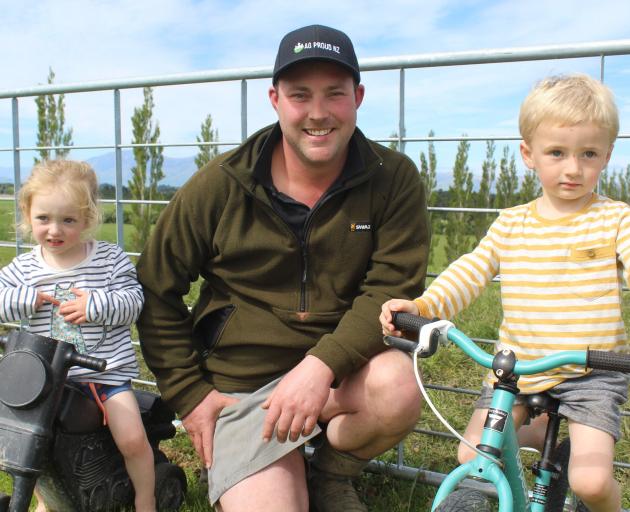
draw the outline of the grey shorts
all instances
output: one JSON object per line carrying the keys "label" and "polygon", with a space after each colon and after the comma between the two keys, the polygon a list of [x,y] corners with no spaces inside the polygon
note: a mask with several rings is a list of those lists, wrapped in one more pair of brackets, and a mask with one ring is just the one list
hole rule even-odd
{"label": "grey shorts", "polygon": [[[577,423],[592,427],[610,434],[617,442],[620,437],[620,406],[626,402],[628,393],[628,377],[625,373],[594,370],[592,372],[584,376],[566,380],[546,391],[550,396],[560,401],[559,414]],[[480,397],[475,403],[475,408],[481,408],[486,409],[490,407],[493,389],[484,383]],[[523,404],[522,394],[516,396],[515,404]]]}
{"label": "grey shorts", "polygon": [[217,423],[214,436],[213,465],[208,471],[208,493],[210,504],[214,505],[226,491],[242,480],[263,469],[298,448],[322,430],[318,425],[309,436],[303,436],[294,442],[288,440],[284,443],[278,442],[275,436],[265,444],[262,439],[263,420],[267,412],[260,407],[281,379],[279,378],[251,394],[241,393],[225,393],[241,400],[239,402],[223,409]]}

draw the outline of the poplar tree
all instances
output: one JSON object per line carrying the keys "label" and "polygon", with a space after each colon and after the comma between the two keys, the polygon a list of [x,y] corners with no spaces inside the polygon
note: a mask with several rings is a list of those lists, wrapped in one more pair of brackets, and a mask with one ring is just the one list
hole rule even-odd
{"label": "poplar tree", "polygon": [[[218,155],[218,147],[215,145],[199,145],[199,150],[197,155],[194,160],[197,170],[202,167]],[[216,142],[218,139],[218,130],[214,129],[212,125],[213,122],[212,117],[209,113],[202,123],[200,136],[196,137],[197,142]]]}
{"label": "poplar tree", "polygon": [[[37,147],[67,146],[72,145],[72,128],[65,130],[65,101],[63,93],[57,96],[50,94],[48,95],[40,95],[35,98],[38,120]],[[70,149],[38,149],[39,158],[34,156],[34,163],[51,158],[63,158],[69,153]],[[49,68],[47,83],[51,85],[54,81],[55,75],[53,69]]]}
{"label": "poplar tree", "polygon": [[[153,119],[154,102],[152,89],[148,87],[143,89],[144,100],[141,107],[136,107],[132,116],[133,136],[132,144],[152,144],[152,146],[134,146],[133,151],[135,165],[131,170],[132,176],[128,183],[129,189],[132,199],[149,201],[162,199],[158,189],[159,182],[164,178],[163,168],[163,147],[153,145],[159,142],[160,132],[159,123]],[[130,219],[132,225],[135,229],[132,237],[134,248],[139,251],[143,248],[149,236],[151,228],[162,206],[147,204],[132,204]]]}
{"label": "poplar tree", "polygon": [[[433,141],[428,141],[428,151],[426,156],[422,150],[419,155],[420,161],[420,176],[425,185],[427,204],[429,206],[436,206],[437,200],[437,173],[436,175],[437,160]],[[429,211],[429,221],[433,233],[438,233],[437,226],[438,219]],[[434,260],[435,251],[436,244],[432,244],[429,254],[428,264],[431,265]],[[430,129],[428,136],[433,138],[434,132]]]}
{"label": "poplar tree", "polygon": [[[479,188],[476,197],[475,206],[478,208],[491,208],[492,204],[491,190],[495,179],[497,163],[494,156],[495,150],[495,144],[493,140],[486,141],[486,155],[482,167],[482,175]],[[494,217],[494,214],[482,213],[476,213],[473,222],[473,229],[476,240],[479,241],[484,237]]]}
{"label": "poplar tree", "polygon": [[504,146],[503,155],[500,161],[500,171],[497,179],[495,203],[495,208],[506,208],[516,205],[518,198],[517,189],[518,191],[518,178],[516,170],[516,166],[514,152],[510,157],[509,146]]}
{"label": "poplar tree", "polygon": [[[429,206],[436,206],[437,196],[436,190],[437,186],[437,175],[436,171],[437,165],[437,161],[435,149],[433,141],[428,141],[428,157],[424,152],[420,151],[420,174],[423,181],[424,181],[427,195],[427,201]],[[435,136],[433,130],[431,130],[427,136],[431,137]]]}
{"label": "poplar tree", "polygon": [[[458,146],[453,172],[453,182],[449,190],[449,206],[457,208],[469,207],[472,203],[473,187],[472,174],[467,164],[470,145],[468,141],[462,140]],[[448,263],[450,263],[471,249],[471,240],[469,228],[470,220],[470,214],[462,212],[450,212],[446,224],[445,232],[446,238],[446,256]]]}
{"label": "poplar tree", "polygon": [[522,204],[527,203],[535,199],[541,195],[541,186],[535,171],[531,169],[526,169],[521,184],[519,195],[519,202]]}

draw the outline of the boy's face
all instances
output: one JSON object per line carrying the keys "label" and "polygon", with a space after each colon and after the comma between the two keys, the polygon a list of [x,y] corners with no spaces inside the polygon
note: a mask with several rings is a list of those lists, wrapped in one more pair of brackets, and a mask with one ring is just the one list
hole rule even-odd
{"label": "boy's face", "polygon": [[521,143],[521,155],[527,167],[536,171],[542,186],[545,205],[554,211],[565,213],[577,211],[588,202],[597,184],[599,176],[610,159],[613,146],[610,142],[607,130],[593,123],[582,123],[570,126],[547,122],[543,122],[536,129],[531,141]]}

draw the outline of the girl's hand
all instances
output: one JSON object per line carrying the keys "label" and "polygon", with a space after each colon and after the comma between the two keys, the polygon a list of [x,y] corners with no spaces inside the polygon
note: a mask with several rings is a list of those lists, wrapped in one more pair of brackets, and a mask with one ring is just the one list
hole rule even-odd
{"label": "girl's hand", "polygon": [[90,293],[80,289],[72,288],[71,291],[77,297],[72,300],[66,301],[60,305],[59,312],[64,318],[66,322],[74,324],[81,324],[87,321],[86,315],[88,298]]}
{"label": "girl's hand", "polygon": [[38,291],[35,306],[35,310],[37,310],[45,303],[51,303],[58,306],[60,303],[59,301],[50,295]]}
{"label": "girl's hand", "polygon": [[401,299],[392,299],[382,304],[382,311],[379,317],[382,327],[382,331],[384,335],[389,335],[398,337],[402,337],[402,332],[396,328],[392,322],[393,312],[404,312],[416,315],[420,315],[415,303],[412,301]]}

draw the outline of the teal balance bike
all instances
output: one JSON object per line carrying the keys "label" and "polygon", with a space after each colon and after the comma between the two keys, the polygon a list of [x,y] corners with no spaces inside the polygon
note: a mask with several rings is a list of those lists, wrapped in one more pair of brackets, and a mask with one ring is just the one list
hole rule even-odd
{"label": "teal balance bike", "polygon": [[518,390],[517,385],[519,376],[539,373],[568,364],[575,364],[589,368],[630,373],[630,355],[591,350],[581,351],[565,351],[531,361],[518,361],[511,350],[503,350],[492,356],[480,348],[449,321],[433,320],[398,312],[394,317],[394,325],[408,333],[418,333],[417,341],[390,336],[384,336],[384,342],[388,345],[413,354],[416,377],[428,404],[448,428],[459,437],[443,419],[426,395],[418,370],[418,358],[431,357],[442,343],[453,342],[479,365],[493,370],[497,380],[494,388],[492,400],[484,426],[480,444],[473,448],[478,453],[474,459],[458,467],[448,474],[440,486],[433,502],[432,512],[489,512],[493,510],[488,496],[481,491],[464,486],[458,487],[466,478],[480,479],[491,484],[496,490],[499,512],[538,512],[587,511],[586,507],[573,497],[567,483],[566,469],[569,455],[568,439],[558,444],[558,435],[561,417],[558,413],[558,402],[545,393],[529,396],[527,406],[532,417],[545,412],[549,418],[541,458],[531,467],[535,476],[533,488],[529,489],[523,470],[516,431],[513,423],[512,410]]}

